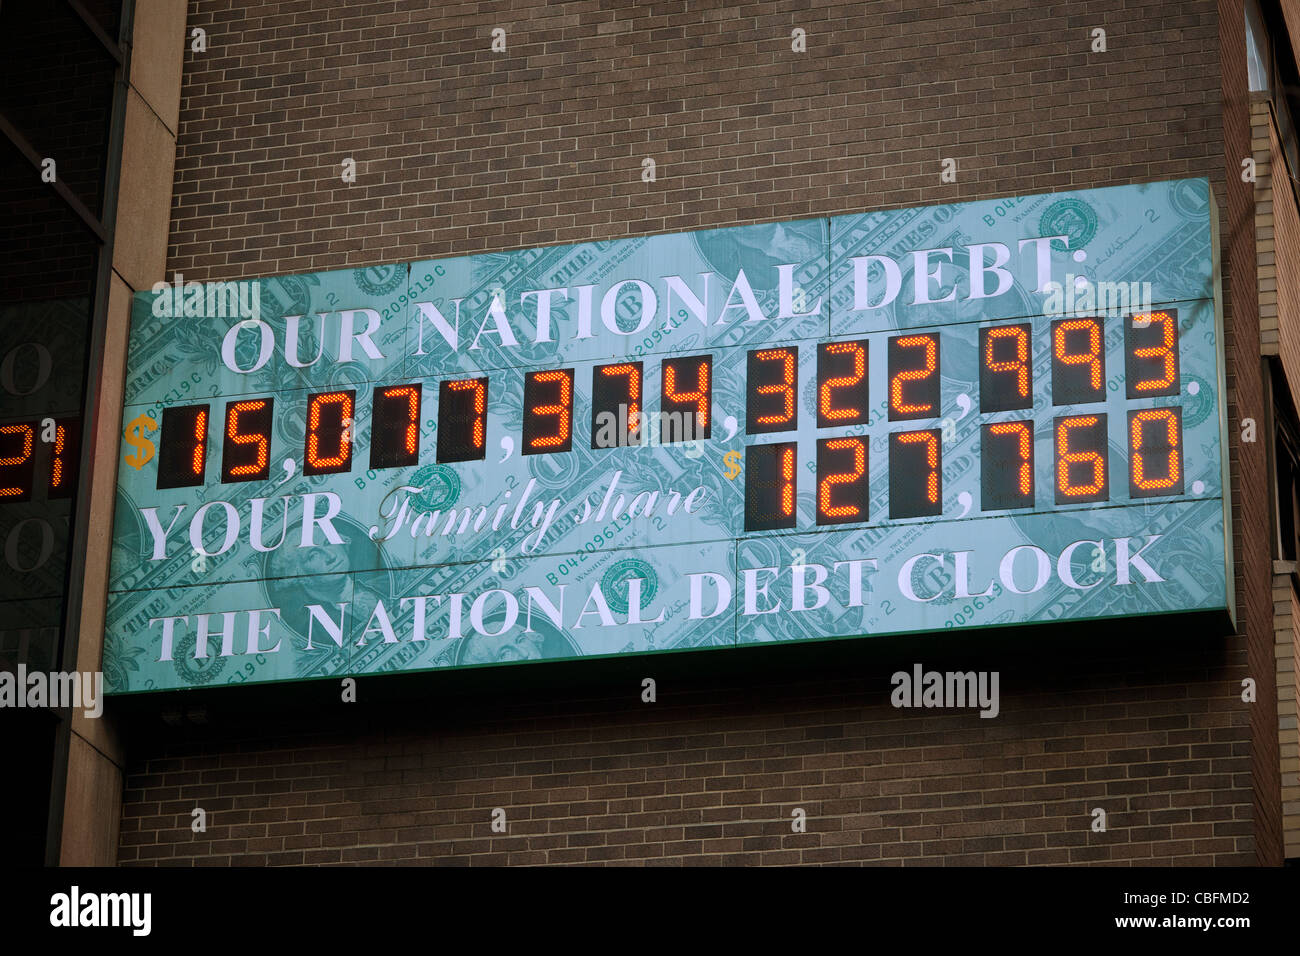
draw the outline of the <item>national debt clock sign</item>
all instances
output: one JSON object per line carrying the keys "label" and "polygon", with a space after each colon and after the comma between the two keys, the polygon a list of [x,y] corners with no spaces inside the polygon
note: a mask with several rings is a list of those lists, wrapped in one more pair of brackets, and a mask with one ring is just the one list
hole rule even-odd
{"label": "national debt clock sign", "polygon": [[1230,627],[1231,563],[1226,527],[1224,374],[1214,204],[1204,178],[619,240],[224,284],[162,283],[133,302],[104,666],[112,693],[307,679],[753,644],[1202,612]]}

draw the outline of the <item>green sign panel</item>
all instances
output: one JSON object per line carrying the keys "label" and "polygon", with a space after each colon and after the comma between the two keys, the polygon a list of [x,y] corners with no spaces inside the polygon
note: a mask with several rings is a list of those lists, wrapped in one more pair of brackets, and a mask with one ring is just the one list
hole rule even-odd
{"label": "green sign panel", "polygon": [[134,300],[113,544],[105,672],[113,694],[724,646],[1199,611],[1231,612],[1222,346],[1214,204],[1204,179],[853,215],[231,283],[161,285]]}

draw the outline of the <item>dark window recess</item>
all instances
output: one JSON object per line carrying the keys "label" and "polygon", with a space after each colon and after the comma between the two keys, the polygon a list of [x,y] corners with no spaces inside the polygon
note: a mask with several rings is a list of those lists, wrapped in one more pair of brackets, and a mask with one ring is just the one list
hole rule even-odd
{"label": "dark window recess", "polygon": [[1275,496],[1276,556],[1279,560],[1296,561],[1300,555],[1300,549],[1297,545],[1297,517],[1300,513],[1300,489],[1296,486],[1300,479],[1300,441],[1293,426],[1282,421],[1279,416],[1274,436],[1275,482]]}

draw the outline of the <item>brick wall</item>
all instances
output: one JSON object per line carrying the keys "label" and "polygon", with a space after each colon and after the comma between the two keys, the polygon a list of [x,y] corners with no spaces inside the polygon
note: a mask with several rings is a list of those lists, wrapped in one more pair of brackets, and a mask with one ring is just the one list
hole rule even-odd
{"label": "brick wall", "polygon": [[1273,589],[1274,605],[1275,652],[1277,663],[1281,792],[1285,855],[1288,859],[1300,857],[1300,736],[1298,732],[1297,703],[1300,698],[1300,672],[1296,665],[1300,658],[1300,641],[1297,637],[1296,623],[1300,618],[1297,605],[1300,601],[1294,586],[1295,562],[1276,561]]}
{"label": "brick wall", "polygon": [[[1237,306],[1231,290],[1255,283],[1252,217],[1229,186],[1250,146],[1248,115],[1225,137],[1221,101],[1244,103],[1244,68],[1221,80],[1219,45],[1242,42],[1209,3],[1108,3],[1102,12],[1021,2],[837,4],[795,14],[772,4],[700,2],[650,5],[353,3],[341,12],[306,1],[231,5],[192,2],[188,25],[208,31],[208,53],[186,53],[168,267],[193,279],[230,279],[789,218],[1208,174],[1221,204],[1230,313],[1256,330],[1228,379],[1258,405],[1258,316],[1253,298]],[[415,712],[340,718],[333,707],[254,731],[227,725],[132,734],[120,853],[122,863],[536,862],[1255,863],[1260,812],[1258,729],[1236,692],[1248,669],[1248,641],[1240,637],[1145,658],[1138,645],[1100,657],[1077,643],[1065,659],[991,652],[982,665],[1003,670],[1003,716],[983,721],[972,712],[921,715],[888,707],[887,664],[863,657],[853,679],[798,671],[690,682],[642,705],[637,684],[573,694],[485,694]],[[1262,498],[1235,513],[1241,628],[1272,651],[1271,569],[1248,587],[1268,521]],[[194,805],[211,812],[207,834],[190,832]],[[506,809],[510,833],[493,835],[489,812]],[[940,161],[957,159],[958,182],[940,184]],[[490,53],[490,30],[507,29],[507,53]],[[1089,52],[1092,28],[1107,30],[1107,54]],[[1090,831],[1094,806],[1108,809],[1108,832]],[[791,833],[793,808],[807,810],[808,833]],[[344,157],[358,161],[356,184],[339,180]],[[808,53],[791,53],[793,28],[807,31]],[[641,182],[642,158],[656,159],[658,182]]]}
{"label": "brick wall", "polygon": [[[1062,655],[1027,648],[1015,657],[999,656],[1004,707],[996,720],[961,712],[895,710],[889,704],[888,674],[899,661],[875,662],[869,680],[818,673],[801,680],[776,672],[739,681],[667,678],[653,661],[599,689],[443,699],[436,691],[416,709],[382,711],[337,703],[238,730],[191,726],[168,742],[132,736],[139,748],[127,785],[119,858],[125,864],[302,864],[406,861],[442,865],[608,862],[711,863],[1050,864],[1248,864],[1254,862],[1245,715],[1235,698],[1236,669],[1204,647],[1190,653],[1186,642],[1156,652]],[[656,704],[640,701],[641,672],[661,677]],[[191,811],[198,805],[208,812],[208,832],[192,833]],[[504,809],[509,832],[493,834],[490,814]],[[1090,830],[1096,807],[1107,810],[1106,833]],[[792,833],[792,812],[806,812],[807,832]]]}

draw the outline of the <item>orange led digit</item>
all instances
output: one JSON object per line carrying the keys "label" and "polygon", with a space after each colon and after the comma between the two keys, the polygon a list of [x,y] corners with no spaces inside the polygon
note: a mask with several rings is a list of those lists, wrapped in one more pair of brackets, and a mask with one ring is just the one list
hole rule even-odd
{"label": "orange led digit", "polygon": [[816,519],[820,525],[865,521],[868,509],[867,454],[866,443],[861,437],[820,439],[817,445],[818,496]]}
{"label": "orange led digit", "polygon": [[1032,492],[1032,472],[1031,468],[1032,440],[1031,431],[1028,422],[1011,422],[991,425],[989,430],[992,435],[1017,435],[1017,451],[1021,462],[1017,471],[1017,483],[1019,492],[1023,495]]}
{"label": "orange led digit", "polygon": [[25,501],[30,499],[33,491],[35,432],[35,425],[28,423],[0,425],[0,453],[9,452],[0,456],[0,471],[5,472],[0,477],[0,500],[13,501]]}
{"label": "orange led digit", "polygon": [[861,341],[822,343],[818,351],[818,427],[864,423],[868,418],[867,367],[867,339]]}
{"label": "orange led digit", "polygon": [[755,531],[790,528],[796,524],[796,442],[778,444],[750,445],[745,451],[745,531]]}
{"label": "orange led digit", "polygon": [[437,415],[436,444],[436,462],[449,463],[484,459],[486,454],[486,413],[488,398],[489,377],[472,379],[445,380],[440,383]]}
{"label": "orange led digit", "polygon": [[636,443],[639,426],[641,387],[641,363],[624,363],[601,367],[599,371],[604,377],[626,377],[627,381],[626,394],[628,444]]}
{"label": "orange led digit", "polygon": [[[1129,412],[1129,423],[1130,497],[1139,498],[1182,494],[1184,485],[1181,463],[1181,409],[1165,407]],[[1153,459],[1163,473],[1152,474],[1150,464]]]}
{"label": "orange led digit", "polygon": [[622,362],[593,368],[591,399],[591,449],[599,449],[623,447],[641,444],[643,423],[642,396],[643,366],[641,362]]}
{"label": "orange led digit", "polygon": [[193,451],[190,457],[190,469],[192,474],[196,476],[202,476],[205,470],[206,456],[207,422],[208,407],[203,405],[195,416],[193,439],[195,443]]}
{"label": "orange led digit", "polygon": [[[525,379],[524,402],[523,454],[532,454],[570,451],[572,443],[572,413],[573,369],[527,373]],[[552,396],[555,401],[544,401]]]}
{"label": "orange led digit", "polygon": [[227,405],[225,435],[223,446],[222,471],[222,483],[265,479],[269,476],[272,399],[234,401]]}
{"label": "orange led digit", "polygon": [[447,386],[452,392],[465,391],[472,393],[473,408],[472,443],[475,448],[483,448],[485,439],[486,380],[480,379],[447,382]]}
{"label": "orange led digit", "polygon": [[1055,420],[1056,480],[1056,500],[1057,504],[1077,502],[1094,502],[1108,500],[1109,492],[1107,469],[1107,415],[1061,417]]}
{"label": "orange led digit", "polygon": [[77,423],[75,419],[57,421],[49,471],[48,496],[53,499],[71,497],[75,488],[74,472],[78,433]]}
{"label": "orange led digit", "polygon": [[1059,320],[1052,323],[1053,405],[1062,405],[1105,401],[1103,333],[1102,320],[1097,317]]}
{"label": "orange led digit", "polygon": [[530,443],[533,448],[548,448],[565,444],[571,437],[571,396],[572,387],[569,377],[559,371],[538,373],[534,379],[537,383],[558,382],[560,391],[559,398],[555,403],[539,405],[531,409],[532,414],[540,416],[552,415],[556,416],[556,433],[551,435],[534,437]]}
{"label": "orange led digit", "polygon": [[781,514],[786,517],[793,516],[794,512],[795,493],[794,484],[794,447],[787,447],[782,450],[780,460],[781,496]]}
{"label": "orange led digit", "polygon": [[1126,366],[1127,398],[1174,395],[1179,392],[1178,378],[1177,315],[1175,309],[1133,315],[1126,326]]}
{"label": "orange led digit", "polygon": [[900,444],[923,443],[926,447],[926,463],[929,469],[926,482],[926,500],[933,504],[938,502],[938,474],[937,470],[938,448],[938,440],[929,432],[900,433],[898,440]]}
{"label": "orange led digit", "polygon": [[56,438],[51,462],[50,479],[50,490],[58,488],[63,479],[64,465],[63,458],[65,450],[66,436],[66,428],[62,425],[56,425]]}
{"label": "orange led digit", "polygon": [[1033,453],[1033,425],[1029,420],[984,424],[980,451],[982,504],[981,510],[988,511],[1030,507],[1034,506]]}
{"label": "orange led digit", "polygon": [[1030,324],[1023,324],[985,328],[980,330],[980,406],[983,413],[1032,407],[1032,372],[1030,364]]}
{"label": "orange led digit", "polygon": [[355,391],[339,391],[318,394],[309,397],[306,443],[303,468],[304,474],[327,474],[350,470],[352,453],[352,427]]}
{"label": "orange led digit", "polygon": [[[661,443],[665,444],[694,439],[708,439],[711,435],[711,373],[712,357],[707,355],[675,359],[665,359],[662,363],[663,385],[661,405],[664,414],[661,418]],[[690,421],[682,420],[681,415],[694,416]]]}
{"label": "orange led digit", "polygon": [[889,420],[901,420],[936,417],[939,403],[939,342],[936,334],[898,336],[888,341],[889,390]]}
{"label": "orange led digit", "polygon": [[415,465],[419,461],[420,413],[422,398],[422,384],[416,383],[374,389],[372,403],[370,445],[370,469],[382,469]]}
{"label": "orange led digit", "polygon": [[752,351],[748,353],[747,432],[760,433],[788,430],[795,426],[795,393],[797,358],[797,347]]}
{"label": "orange led digit", "polygon": [[[157,452],[157,489],[202,486],[205,480],[209,409],[209,405],[173,406],[163,409],[160,439]],[[241,452],[237,448],[227,456],[234,464]]]}
{"label": "orange led digit", "polygon": [[889,460],[890,518],[899,518],[940,515],[942,508],[941,464],[941,431],[936,429],[922,431],[893,433],[889,435]]}
{"label": "orange led digit", "polygon": [[409,456],[417,453],[418,443],[418,422],[420,399],[420,389],[415,386],[405,386],[386,390],[383,397],[387,400],[405,398],[407,407],[407,424],[403,431],[403,448]]}

